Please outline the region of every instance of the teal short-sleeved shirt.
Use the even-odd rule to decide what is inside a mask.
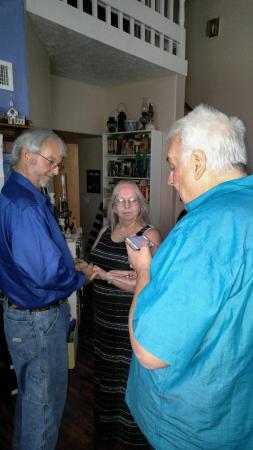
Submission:
[[[187,205],[188,214],[179,221],[155,254],[151,267],[151,280],[138,297],[133,323],[135,336],[139,343],[152,354],[168,363],[170,367],[155,370],[145,369],[133,355],[129,378],[126,399],[132,414],[154,448],[168,450],[253,450],[253,175],[220,184]]]

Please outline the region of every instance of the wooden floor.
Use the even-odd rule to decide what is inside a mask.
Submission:
[[[84,325],[79,328],[79,336],[77,358],[75,369],[69,371],[69,384],[68,395],[59,436],[59,440],[57,450],[94,450],[94,435],[93,412],[93,349],[91,333],[87,333],[87,330]]]
[[[76,367],[69,371],[69,379],[68,394],[59,434],[59,438],[57,446],[55,450],[132,450],[136,446],[125,446],[121,443],[110,443],[106,446],[100,444],[95,446],[95,434],[93,416],[93,352],[92,323],[93,321],[91,308],[88,306],[82,315],[84,317],[81,322],[78,333],[78,346],[76,363]],[[2,405],[0,401],[0,450],[11,450],[11,446],[13,427],[13,422],[15,407],[15,396]]]
[[[94,444],[93,409],[93,359],[92,336],[89,328],[82,324],[79,330],[79,338],[78,347],[76,368],[69,371],[69,384],[68,395],[58,441],[57,450],[94,450]],[[0,405],[0,450],[11,450],[11,442],[15,404],[15,398],[12,397],[10,401],[5,405]]]

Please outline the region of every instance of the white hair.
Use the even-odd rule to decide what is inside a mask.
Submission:
[[[230,117],[210,106],[201,104],[186,116],[176,122],[171,129],[167,137],[170,142],[174,137],[179,136],[181,143],[181,160],[184,165],[189,161],[193,150],[202,150],[206,156],[211,170],[216,172],[230,170],[235,168],[244,172],[247,164],[247,158],[246,149],[244,141],[245,129],[243,122],[236,117]]]
[[[35,154],[39,153],[42,146],[47,140],[51,139],[58,142],[60,151],[60,157],[66,156],[66,148],[64,143],[60,137],[55,133],[51,130],[43,129],[34,129],[25,131],[14,141],[12,151],[12,163],[13,167],[20,159],[21,155],[21,150],[25,148],[29,150],[29,152]]]

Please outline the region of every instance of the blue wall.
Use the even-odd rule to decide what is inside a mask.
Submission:
[[[26,48],[24,6],[23,0],[0,0],[0,59],[6,61],[13,63],[13,74],[14,92],[0,89],[0,113],[6,112],[9,107],[10,97],[13,93],[13,101],[15,109],[22,114],[29,118],[28,78],[27,69],[27,53]]]

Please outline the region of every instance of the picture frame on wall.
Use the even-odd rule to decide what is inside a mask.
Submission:
[[[101,171],[99,170],[88,170],[86,171],[87,175],[87,193],[97,193],[97,194],[101,193]]]

